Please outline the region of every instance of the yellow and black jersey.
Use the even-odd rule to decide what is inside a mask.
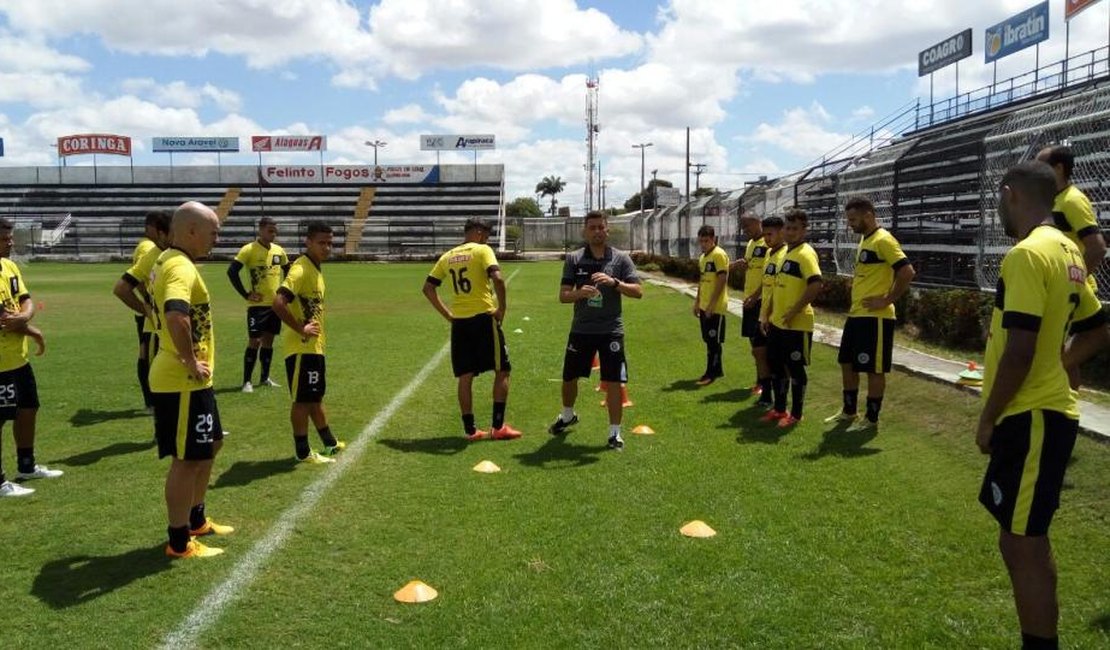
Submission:
[[[133,267],[145,255],[152,250],[158,248],[157,244],[148,238],[143,237],[138,242],[133,251],[131,258],[131,263]]]
[[[428,281],[437,287],[449,277],[454,294],[451,311],[458,318],[466,318],[483,313],[493,313],[497,307],[489,275],[493,269],[499,268],[495,254],[490,246],[475,242],[466,242],[448,251],[441,256],[428,276]]]
[[[744,299],[762,291],[763,281],[763,271],[767,256],[768,248],[763,236],[749,241],[745,249],[744,258],[748,263],[744,279]]]
[[[251,303],[246,306],[267,305],[271,304],[278,288],[282,282],[282,269],[289,265],[289,260],[284,248],[272,242],[268,247],[256,240],[243,246],[235,257],[235,261],[241,264],[248,270],[250,277],[250,284],[248,292],[258,292],[261,297],[261,303]]]
[[[1058,411],[1074,419],[1079,417],[1076,392],[1071,389],[1060,357],[1066,335],[1104,325],[1105,319],[1099,302],[1085,281],[1086,271],[1079,248],[1057,229],[1042,226],[1036,228],[1004,256],[998,283],[985,358],[983,397],[988,398],[995,380],[999,360],[1006,346],[1009,329],[1019,329],[1038,333],[1033,363],[1018,392],[1000,415],[999,420],[1011,415],[1036,409]]]
[[[893,285],[895,271],[909,263],[898,242],[891,233],[881,227],[862,237],[858,245],[851,295],[851,316],[862,316],[892,319],[896,318],[896,312],[893,304],[879,310],[870,310],[863,306],[862,301],[869,297],[884,297]]]
[[[306,255],[301,255],[290,267],[288,274],[277,291],[288,300],[289,309],[296,318],[303,323],[316,322],[320,329],[318,336],[306,337],[300,332],[293,331],[288,324],[283,324],[283,341],[285,356],[297,354],[325,354],[326,334],[325,282],[321,268]]]
[[[0,258],[0,305],[4,312],[15,313],[22,311],[22,301],[30,299],[30,294],[24,282],[20,271],[16,263],[7,258]],[[19,368],[28,363],[26,338],[24,334],[0,330],[0,372],[5,372]]]
[[[142,286],[144,293],[144,302],[153,310],[153,297],[152,274],[156,261],[164,250],[155,245],[137,260],[125,273],[125,279],[134,286]],[[144,318],[143,332],[154,332],[158,330],[152,318]]]
[[[1053,208],[1053,216],[1056,227],[1064,233],[1079,249],[1082,255],[1085,251],[1085,245],[1082,240],[1089,235],[1101,232],[1094,209],[1088,197],[1074,185],[1070,185],[1056,195]],[[1086,280],[1097,295],[1097,283],[1093,275]]]
[[[699,308],[705,311],[710,311],[716,314],[726,314],[728,305],[728,290],[727,279],[729,263],[729,256],[720,246],[716,246],[709,252],[701,255],[698,262],[700,275],[699,288]],[[717,280],[720,275],[725,275],[726,283],[718,299],[714,304],[710,304]]]
[[[205,380],[192,376],[183,364],[169,329],[166,315],[170,312],[182,313],[189,317],[191,328],[190,334],[194,357],[199,361],[205,362],[214,374],[215,346],[209,293],[204,281],[191,257],[181,249],[171,247],[159,255],[154,264],[152,291],[155,318],[160,343],[158,352],[150,367],[150,385],[153,392],[165,393],[194,391],[212,386],[212,374]]]
[[[786,330],[813,331],[814,313],[812,305],[808,305],[787,324],[784,316],[802,297],[810,283],[821,281],[821,273],[817,253],[810,244],[804,242],[792,247],[788,246],[775,275],[770,320],[774,326]]]
[[[769,318],[773,292],[775,284],[775,277],[787,252],[786,245],[781,245],[775,249],[768,249],[766,253],[763,269],[761,295],[760,318]]]

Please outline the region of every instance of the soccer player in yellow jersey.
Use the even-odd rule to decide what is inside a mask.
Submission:
[[[764,374],[760,382],[761,386],[760,397],[756,405],[771,410],[775,403],[775,394],[781,391],[782,399],[786,399],[786,384],[777,384],[769,362],[767,351],[768,343],[767,336],[762,323],[770,318],[771,295],[774,289],[775,277],[786,253],[786,248],[782,235],[784,220],[776,215],[762,219],[762,237],[767,249],[763,263],[759,298],[755,303],[760,310],[754,315],[758,326],[758,337],[753,337],[753,345],[758,342],[763,350],[764,364]]]
[[[273,387],[279,386],[270,377],[274,337],[281,331],[281,321],[271,308],[278,287],[289,268],[289,261],[284,249],[274,242],[279,231],[273,218],[263,217],[259,220],[256,240],[243,246],[228,267],[227,274],[233,287],[248,303],[247,314],[248,344],[244,356],[242,392],[253,392],[252,376],[256,361],[261,361],[259,385]],[[242,283],[240,273],[245,266],[251,279],[249,291]]]
[[[742,229],[749,239],[743,257],[732,264],[732,269],[736,269],[744,273],[743,304],[741,327],[741,335],[749,340],[756,371],[756,383],[752,389],[752,394],[766,396],[766,401],[771,399],[771,382],[766,351],[766,337],[762,334],[759,323],[762,300],[762,290],[768,245],[764,237],[762,224],[758,215],[747,211],[741,217],[740,221]]]
[[[852,426],[853,430],[877,426],[885,390],[886,376],[892,369],[893,335],[896,314],[894,304],[906,291],[916,273],[894,236],[877,224],[874,206],[868,198],[859,196],[849,198],[844,208],[849,227],[861,237],[858,245],[852,286],[850,314],[843,329],[838,358],[842,370],[843,404],[840,412],[828,418],[824,422],[855,422],[857,418],[860,373],[868,373],[865,419]]]
[[[706,225],[699,227],[698,239],[702,254],[698,260],[700,279],[693,309],[694,315],[699,318],[702,338],[707,347],[706,370],[696,383],[700,386],[707,386],[723,375],[723,349],[722,344],[725,339],[725,328],[728,303],[728,290],[727,285],[729,266],[728,254],[718,245],[714,227]]]
[[[297,460],[313,464],[325,464],[334,462],[333,456],[346,447],[345,443],[336,439],[329,426],[323,401],[326,390],[326,320],[325,283],[321,265],[331,254],[333,238],[332,227],[320,221],[308,222],[304,244],[306,252],[292,264],[285,279],[277,290],[272,303],[274,312],[285,325],[283,336],[286,372],[292,402],[290,416]],[[311,450],[307,439],[310,418],[324,446],[323,453]]]
[[[786,251],[776,272],[766,319],[761,323],[769,338],[768,353],[774,381],[778,381],[773,408],[762,419],[767,422],[776,422],[781,429],[793,426],[802,419],[808,376],[806,368],[809,363],[814,321],[814,312],[811,304],[819,294],[823,283],[817,253],[805,240],[808,222],[807,214],[803,210],[794,208],[785,215],[783,233]],[[786,389],[787,377],[791,388],[791,409],[786,413]]]
[[[1076,391],[1069,384],[1069,370],[1108,345],[1110,337],[1099,302],[1085,281],[1086,274],[1080,249],[1053,226],[1052,205],[1056,190],[1052,170],[1046,163],[1032,161],[1015,166],[1004,175],[1000,185],[999,216],[1007,234],[1019,241],[1003,258],[987,345],[982,410],[975,439],[982,453],[991,454],[978,499],[1000,524],[999,547],[1010,576],[1025,648],[1057,648],[1058,611],[1055,564],[1047,531],[1059,502],[1065,471],[1076,439],[1079,416]],[[1061,359],[1067,333],[1074,334]]]
[[[13,246],[13,223],[0,217],[0,429],[6,421],[12,421],[17,458],[17,479],[56,478],[64,473],[36,463],[34,452],[36,419],[39,402],[35,377],[27,356],[26,338],[30,320],[34,314],[34,305],[19,268],[9,257]],[[0,467],[0,497],[16,497],[30,495],[34,490],[8,481]]]
[[[153,265],[153,261],[168,244],[170,220],[172,215],[168,211],[156,210],[147,213],[145,218],[144,237],[140,239],[133,252],[131,265],[114,287],[113,292],[123,303],[134,311],[139,343],[136,370],[146,409],[152,409],[152,403],[149,385],[149,361],[152,354],[151,350],[153,331],[153,323],[149,317],[147,277]],[[142,275],[138,274],[138,270],[143,270]],[[152,254],[155,256],[144,261]]]
[[[224,550],[206,546],[193,538],[205,535],[231,533],[234,529],[216,523],[205,515],[205,498],[214,459],[222,445],[223,432],[213,386],[215,350],[210,295],[195,262],[209,253],[217,240],[219,221],[214,211],[198,202],[186,202],[176,210],[171,221],[171,247],[159,255],[154,267],[152,287],[154,320],[158,327],[159,348],[151,364],[150,382],[154,403],[155,427],[159,457],[172,457],[164,488],[169,521],[166,554],[173,558],[204,558],[220,554]]]
[[[444,253],[438,260],[423,285],[423,294],[435,309],[451,323],[451,348],[453,372],[458,382],[457,393],[465,434],[468,440],[475,441],[491,437],[496,440],[520,438],[521,434],[504,421],[511,368],[507,348],[501,327],[506,311],[506,287],[493,250],[487,244],[492,227],[482,219],[468,219],[464,226],[464,243]],[[475,376],[490,369],[494,372],[493,387],[493,411],[490,432],[477,429],[473,412],[472,382]],[[436,291],[449,277],[454,295],[452,305],[448,309]]]
[[[1083,255],[1092,290],[1097,294],[1098,289],[1094,275],[1105,260],[1107,245],[1098,222],[1096,213],[1088,197],[1071,182],[1074,166],[1074,154],[1071,147],[1060,145],[1043,148],[1038,154],[1037,159],[1051,166],[1055,174],[1057,194],[1054,199],[1053,211],[1054,223],[1069,239],[1076,243]]]

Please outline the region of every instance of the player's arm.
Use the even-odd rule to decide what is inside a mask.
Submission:
[[[995,372],[995,380],[980,416],[977,438],[977,443],[983,454],[991,453],[990,440],[995,423],[1023,384],[1032,366],[1040,323],[1040,319],[1029,315],[1012,313],[1018,322],[1007,323],[1005,315],[1003,325],[1007,330],[1007,342]]]
[[[700,280],[697,286],[693,304],[692,312],[695,317],[700,317],[702,311],[700,307],[701,303],[701,285]]]
[[[503,322],[507,307],[507,287],[499,267],[497,266],[491,266],[488,270],[489,276],[493,284],[494,292],[498,302],[498,306],[494,314],[495,319],[499,322]]]
[[[229,265],[227,271],[227,275],[233,288],[246,300],[250,300],[251,292],[249,292],[243,284],[240,273],[244,266],[242,262],[235,258]]]
[[[124,273],[116,282],[113,288],[113,294],[124,304],[138,315],[149,316],[147,312],[148,308],[144,301],[135,290],[139,290],[145,298],[146,293],[141,283],[128,273]]]
[[[564,263],[564,267],[561,280],[559,298],[560,303],[567,304],[571,304],[598,295],[599,291],[595,286],[584,284],[583,286],[576,288],[575,283],[576,274],[573,265],[568,257]]]
[[[288,306],[295,298],[294,293],[285,286],[280,286],[277,291],[271,306],[275,314],[279,317],[281,321],[306,338],[318,336],[320,332],[319,324],[314,321],[303,322],[294,315]]]
[[[873,310],[883,309],[899,300],[909,288],[917,272],[905,257],[891,266],[894,270],[894,279],[890,288],[887,293],[881,296],[870,296],[863,299],[862,303],[865,308]]]
[[[823,278],[819,275],[808,276],[806,288],[799,300],[784,314],[784,322],[788,324],[818,297],[823,287]]]
[[[178,359],[198,381],[204,381],[210,376],[211,372],[208,364],[197,359],[194,352],[192,337],[192,327],[190,313],[190,305],[187,301],[178,299],[168,299],[164,305],[165,323],[178,354]]]
[[[1077,238],[1083,245],[1083,254],[1084,262],[1089,274],[1094,274],[1104,262],[1107,246],[1099,226],[1096,214],[1090,200],[1080,193],[1068,202],[1064,211],[1065,218],[1076,233]]]
[[[710,311],[712,314],[712,310],[722,295],[727,284],[728,273],[725,269],[717,272],[715,277],[713,290],[709,298]],[[727,268],[727,264],[723,265]]]
[[[14,277],[16,281],[16,289],[13,293],[20,306],[20,311],[15,313],[7,312],[0,313],[0,326],[8,330],[25,332],[29,322],[33,318],[35,311],[34,303],[23,281],[21,273],[17,269]]]
[[[421,291],[435,310],[449,322],[454,321],[454,315],[442,300],[439,295],[437,290],[441,283],[440,279],[428,275]]]
[[[612,286],[616,291],[622,295],[630,298],[639,299],[643,297],[643,291],[638,277],[635,272],[635,267],[630,257],[625,256],[622,256],[622,263],[617,270],[617,277],[610,278],[613,282]]]
[[[1094,274],[1104,262],[1107,250],[1107,245],[1103,236],[1096,226],[1094,230],[1089,232],[1085,235],[1081,235],[1081,241],[1084,246],[1084,261],[1089,273]]]
[[[1071,337],[1067,342],[1062,359],[1063,364],[1068,374],[1070,386],[1074,389],[1080,388],[1080,366],[1086,361],[1110,344],[1110,330],[1107,326],[1107,314],[1087,283],[1082,283],[1079,288],[1079,298],[1069,330]]]

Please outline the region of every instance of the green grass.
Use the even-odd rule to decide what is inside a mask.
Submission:
[[[596,393],[583,383],[578,408],[582,421],[564,441],[543,432],[560,407],[557,387],[571,307],[557,303],[558,264],[515,264],[506,328],[514,369],[508,419],[526,435],[516,442],[464,443],[448,363],[441,364],[275,554],[245,591],[198,640],[201,647],[460,647],[1014,647],[1018,631],[1007,579],[995,547],[996,527],[975,501],[984,461],[972,443],[977,401],[963,392],[895,373],[890,379],[881,433],[875,438],[826,430],[819,420],[839,407],[839,372],[832,349],[816,347],[805,423],[787,435],[758,423],[750,402],[751,360],[731,320],[724,381],[692,391],[705,357],[687,298],[649,285],[644,300],[625,304],[633,407],[625,413],[627,448],[622,454],[605,449],[605,417]],[[214,295],[221,414],[231,436],[216,464],[208,511],[238,531],[212,543],[228,550],[216,560],[169,563],[162,556],[165,523],[162,489],[165,467],[149,446],[150,421],[136,410],[132,321],[109,293],[121,267],[40,265],[25,269],[51,349],[35,363],[42,401],[39,460],[68,471],[61,480],[36,482],[33,498],[0,502],[0,527],[4,548],[0,634],[11,647],[143,647],[155,645],[222,581],[326,467],[293,465],[285,389],[238,394],[244,313],[217,264],[204,271]],[[333,429],[351,441],[447,341],[447,327],[419,295],[425,265],[335,265],[325,267],[329,290],[328,406]],[[1061,574],[1062,637],[1071,648],[1110,644],[1110,572],[1104,559],[1110,497],[1110,448],[1081,437],[1052,535]],[[420,606],[395,604],[390,594],[414,577],[440,590],[439,600]],[[685,539],[676,530],[691,519],[703,519],[720,533],[709,540]],[[476,382],[478,423],[489,423],[489,378]],[[501,474],[481,475],[469,469],[485,458],[503,467]],[[646,422],[659,432],[653,437],[631,436],[626,430]],[[5,468],[15,465],[9,435],[4,446]]]

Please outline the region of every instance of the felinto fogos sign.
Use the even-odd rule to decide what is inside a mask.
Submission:
[[[290,152],[323,151],[327,150],[326,141],[326,136],[316,135],[299,136],[285,135],[263,135],[251,137],[252,152]]]
[[[989,63],[1039,43],[1048,39],[1050,34],[1049,3],[1047,0],[987,29],[985,33],[985,63]]]
[[[132,151],[131,138],[127,136],[104,134],[78,134],[58,137],[57,148],[59,157],[88,154],[102,154],[126,156],[131,156]]]
[[[259,167],[259,178],[262,183],[269,184],[351,184],[368,185],[398,183],[435,183],[438,179],[438,167],[433,165],[387,166],[331,165],[268,165]]]
[[[973,42],[972,29],[969,28],[919,53],[919,77],[929,74],[972,55]]]
[[[434,134],[434,135],[420,135],[420,147],[422,151],[467,150],[495,150],[495,135],[491,134]]]

